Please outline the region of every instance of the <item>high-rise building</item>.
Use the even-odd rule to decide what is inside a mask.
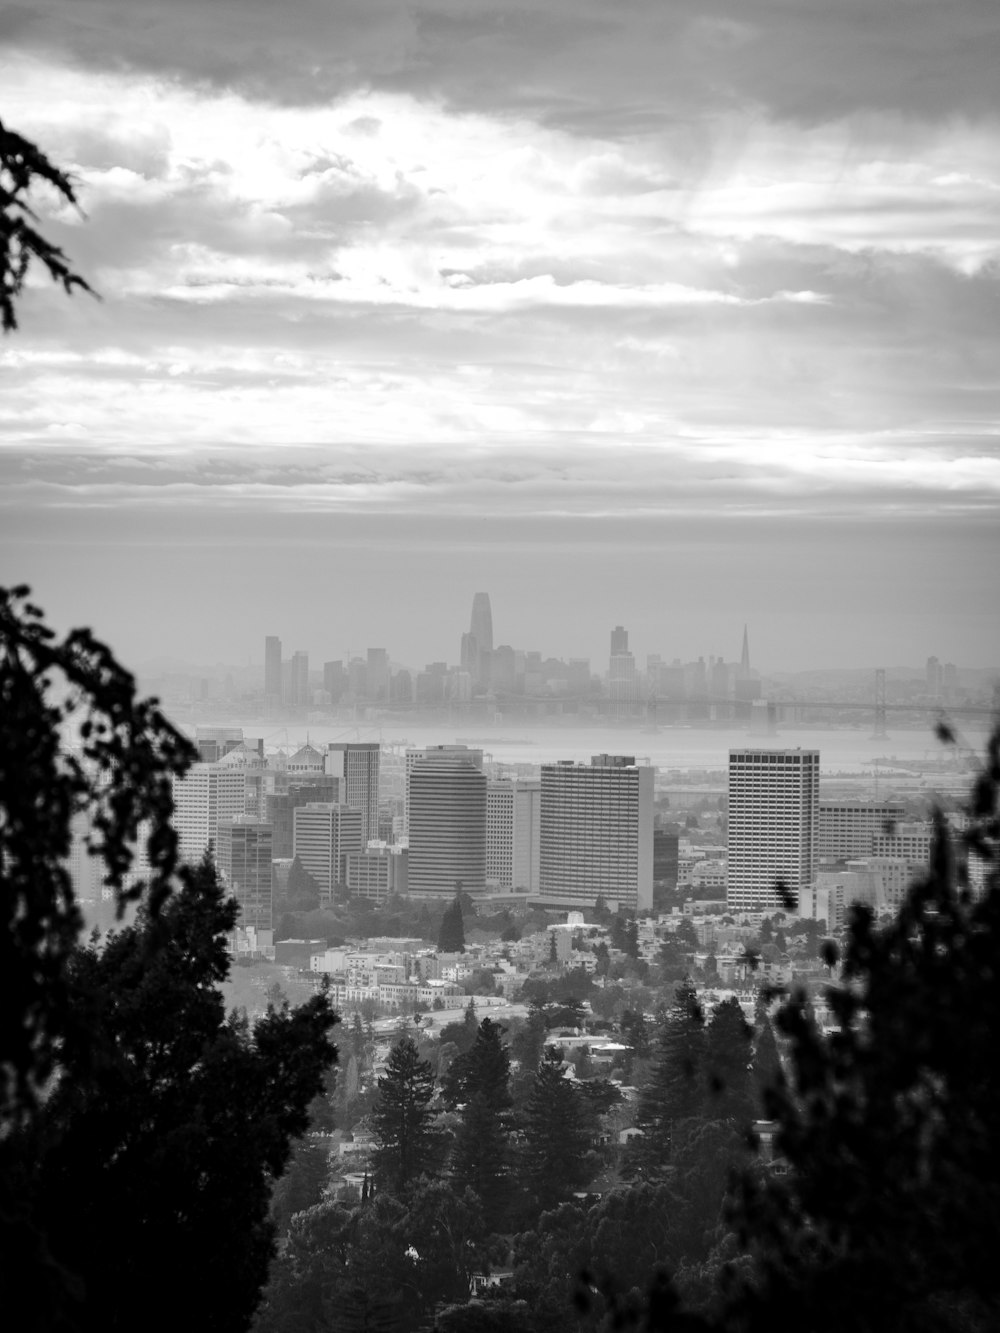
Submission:
[[[734,910],[786,910],[776,885],[783,884],[795,905],[802,889],[812,883],[816,874],[819,827],[819,788],[820,756],[817,750],[740,748],[729,751],[727,870],[727,905]]]
[[[216,843],[220,822],[238,819],[245,814],[246,777],[243,770],[230,768],[223,764],[194,763],[183,777],[173,779],[174,812],[173,823],[180,840],[181,858],[191,864],[198,862],[210,845]]]
[[[482,753],[461,745],[429,747],[423,751],[407,752],[408,827],[409,837],[408,885],[411,896],[452,896],[458,887],[473,895],[486,891],[486,824],[487,780],[481,768]]]
[[[624,718],[633,716],[637,713],[639,705],[639,683],[634,656],[628,649],[628,632],[618,625],[611,633],[611,652],[609,670],[609,694],[611,715],[615,718]]]
[[[311,802],[295,809],[293,817],[293,853],[317,884],[321,907],[332,907],[340,897],[346,895],[346,859],[349,854],[362,852],[362,813],[348,806],[331,803]]]
[[[383,648],[367,648],[367,660],[366,683],[368,697],[374,701],[387,701],[389,697],[389,662],[387,650]]]
[[[261,930],[273,930],[272,895],[272,827],[268,824],[244,820],[220,821],[216,846],[216,861],[227,888],[238,901],[240,908],[239,926]]]
[[[265,659],[264,682],[265,711],[273,711],[279,708],[282,702],[283,689],[282,684],[282,647],[280,638],[268,635],[265,639]]]
[[[306,774],[289,785],[286,791],[269,794],[266,803],[266,817],[273,830],[273,859],[291,859],[293,855],[294,815],[295,810],[311,802],[340,803],[344,800],[344,784],[342,780],[327,774]]]
[[[347,690],[347,674],[342,660],[338,660],[324,663],[323,679],[324,683],[323,688],[329,694],[331,704],[337,704]]]
[[[310,703],[309,680],[309,663],[308,652],[304,650],[298,650],[292,654],[289,687],[289,702],[294,708],[305,708]]]
[[[486,813],[486,882],[490,889],[511,890],[513,884],[514,783],[511,779],[488,783]]]
[[[821,801],[819,805],[818,857],[822,861],[837,861],[873,855],[873,840],[877,836],[891,832],[904,817],[905,811],[901,806],[868,802],[847,802]]]
[[[474,595],[469,633],[462,636],[461,655],[462,669],[468,671],[476,689],[489,688],[491,663],[493,651],[493,630],[491,606],[489,596],[486,592],[478,592]]]
[[[513,846],[512,864],[513,890],[537,894],[540,884],[540,817],[541,785],[537,779],[519,779],[515,781],[514,792]]]
[[[342,780],[344,785],[343,803],[362,812],[362,851],[378,834],[379,783],[381,748],[379,742],[329,743],[325,761],[325,772]]]
[[[653,884],[653,817],[654,769],[636,763],[633,756],[595,755],[589,765],[566,761],[542,766],[540,798],[540,867],[538,896],[543,905],[573,908],[593,908],[600,897],[610,907],[641,913],[651,911]]]

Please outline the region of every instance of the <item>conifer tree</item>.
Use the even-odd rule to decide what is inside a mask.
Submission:
[[[492,1111],[502,1112],[511,1106],[509,1086],[510,1060],[507,1046],[503,1043],[504,1027],[485,1017],[479,1025],[471,1048],[454,1059],[442,1083],[442,1094],[447,1104],[451,1106],[467,1102],[478,1094]]]
[[[662,1022],[655,1041],[647,1082],[641,1090],[636,1121],[643,1131],[643,1137],[634,1141],[630,1155],[630,1169],[647,1177],[656,1175],[669,1163],[676,1138],[684,1134],[687,1122],[701,1113],[704,1097],[704,1071],[705,1039],[704,1018],[692,983],[687,981],[676,987],[674,1004]]]
[[[431,1170],[437,1155],[437,1137],[432,1127],[429,1104],[434,1094],[434,1075],[429,1063],[421,1060],[412,1036],[406,1035],[393,1046],[384,1076],[378,1079],[379,1094],[373,1114],[374,1127],[379,1143],[375,1159],[375,1173],[378,1186],[400,1195],[423,1173]]]
[[[442,918],[438,941],[438,951],[444,953],[463,953],[465,949],[464,921],[461,901],[457,893],[455,897],[446,909]]]
[[[536,1199],[538,1207],[543,1211],[553,1207],[587,1182],[594,1166],[589,1156],[588,1118],[577,1088],[564,1075],[560,1062],[546,1059],[542,1061],[525,1108],[524,1125],[526,1147],[523,1157],[524,1172],[520,1181],[521,1186]]]
[[[706,1119],[726,1119],[742,1127],[747,1127],[754,1116],[754,1106],[750,1075],[753,1031],[746,1021],[739,1003],[734,997],[714,1006],[706,1035],[705,1066],[707,1100],[705,1107]]]

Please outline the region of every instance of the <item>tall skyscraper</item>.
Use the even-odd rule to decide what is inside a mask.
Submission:
[[[540,871],[539,898],[544,905],[573,908],[593,908],[600,896],[608,906],[644,913],[652,908],[653,870],[653,817],[654,769],[636,764],[633,756],[595,755],[588,766],[567,761],[542,766],[540,808]]]
[[[367,666],[366,683],[368,697],[375,701],[387,701],[389,696],[389,663],[387,651],[383,648],[367,648]]]
[[[745,623],[743,637],[740,667],[740,673],[741,677],[749,677],[751,668],[750,665],[750,656],[748,636],[748,628]]]
[[[272,829],[270,825],[246,820],[228,820],[219,822],[216,849],[216,861],[228,889],[238,901],[240,908],[239,926],[265,931],[273,929],[272,898]]]
[[[357,743],[329,743],[325,763],[326,772],[342,780],[344,785],[343,803],[360,811],[362,816],[362,851],[369,841],[378,837],[379,780],[381,748],[379,743]]]
[[[184,776],[173,780],[174,809],[173,824],[179,836],[181,859],[193,864],[200,860],[209,846],[217,842],[219,822],[241,818],[245,813],[246,778],[243,770],[230,768],[221,763],[194,763]]]
[[[461,662],[463,669],[469,671],[476,689],[487,689],[490,683],[490,671],[493,649],[493,630],[491,606],[489,596],[486,592],[478,592],[474,595],[469,633],[463,636]]]
[[[304,774],[288,785],[287,791],[271,793],[266,800],[267,821],[273,829],[273,859],[291,859],[293,855],[294,810],[311,802],[340,803],[344,800],[344,780],[325,774]]]
[[[276,711],[282,703],[282,647],[280,638],[268,635],[265,639],[265,664],[264,683],[265,711]]]
[[[874,838],[892,832],[906,814],[902,806],[870,802],[847,802],[821,801],[818,810],[818,836],[817,853],[820,860],[828,861],[870,857],[873,853]]]
[[[782,900],[775,887],[780,880],[796,903],[800,892],[812,883],[816,873],[819,829],[819,788],[820,756],[817,750],[740,749],[730,750],[729,763],[727,863],[727,905],[734,910],[783,910]]]
[[[408,826],[409,834],[408,889],[411,895],[451,897],[459,886],[470,894],[482,893],[486,887],[486,822],[487,780],[481,768],[482,752],[459,745],[426,748],[417,752],[408,752]]]
[[[617,719],[631,717],[637,713],[639,704],[639,685],[634,656],[628,649],[628,632],[618,625],[611,633],[611,652],[609,668],[609,693],[611,716]]]
[[[309,665],[308,652],[304,650],[298,650],[292,655],[289,688],[289,701],[292,706],[298,708],[306,707],[310,701],[309,680]]]
[[[311,802],[294,810],[293,851],[319,887],[320,907],[332,907],[341,896],[346,895],[346,859],[348,854],[362,852],[361,811],[343,805]]]

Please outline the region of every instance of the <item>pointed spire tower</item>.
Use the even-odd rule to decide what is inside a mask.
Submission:
[[[741,675],[745,678],[750,675],[750,657],[747,625],[745,623],[743,638],[741,658]]]

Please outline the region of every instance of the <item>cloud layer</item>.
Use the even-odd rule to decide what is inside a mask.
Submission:
[[[40,198],[45,227],[104,297],[66,299],[39,281],[24,301],[21,333],[0,345],[0,511],[54,530],[71,513],[104,514],[109,534],[126,513],[263,516],[296,512],[385,519],[624,520],[817,518],[954,523],[996,517],[1000,488],[1000,84],[995,75],[1000,17],[980,0],[842,0],[725,0],[713,7],[656,0],[438,3],[196,0],[37,2],[0,11],[0,115],[77,175],[86,219]]]

